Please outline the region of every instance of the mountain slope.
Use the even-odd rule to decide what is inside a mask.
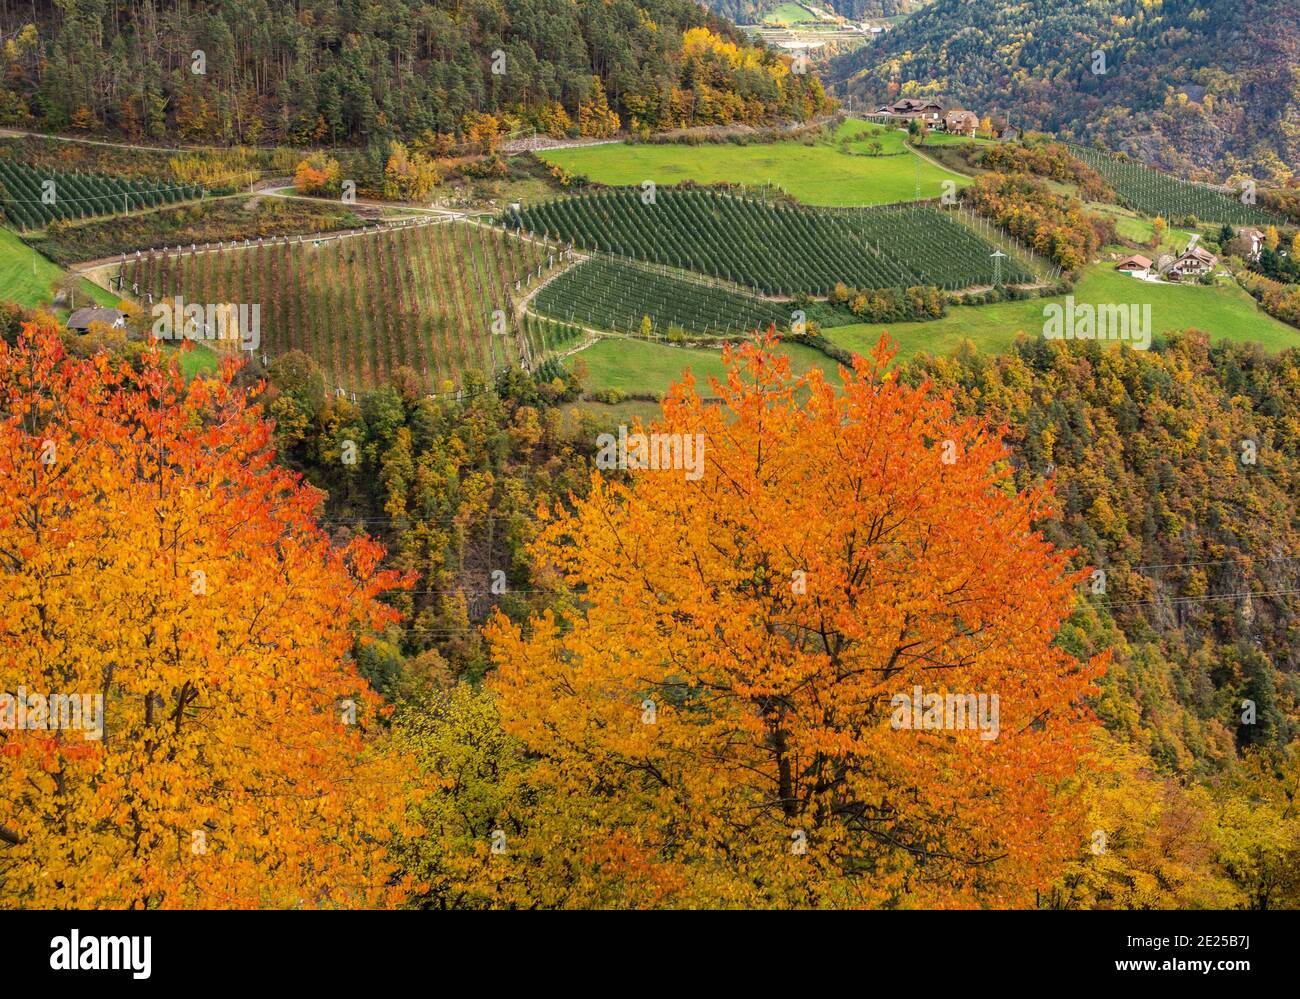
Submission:
[[[656,127],[801,118],[825,109],[819,81],[788,71],[788,60],[747,42],[741,32],[689,0],[387,0],[381,5],[344,0],[225,0],[122,4],[116,0],[34,0],[29,4],[0,6],[0,68],[7,85],[0,90],[0,124],[33,124],[54,129],[74,127],[161,138],[170,134],[191,141],[333,143],[356,142],[391,134],[463,134],[483,122],[473,116],[492,113],[502,131],[533,129],[558,135],[581,123],[588,134],[603,134],[616,125]]]
[[[1107,143],[1171,169],[1224,176],[1237,171],[1276,183],[1300,168],[1300,31],[1293,0],[1166,0],[1161,4],[1130,0],[938,0],[871,45],[833,61],[829,79],[860,98],[875,100],[916,92],[941,95],[982,110],[1009,111],[1014,123],[1056,131],[1075,138],[1102,137]]]

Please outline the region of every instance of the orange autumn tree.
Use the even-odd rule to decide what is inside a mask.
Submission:
[[[337,160],[322,153],[311,155],[299,162],[295,170],[294,185],[298,193],[328,195],[338,193],[339,189],[341,169]]]
[[[84,361],[66,357],[56,336],[27,328],[16,348],[0,344],[0,694],[7,695],[8,721],[0,704],[0,907],[362,906],[392,903],[400,892],[383,855],[402,807],[403,774],[378,737],[378,702],[347,657],[356,634],[383,624],[392,614],[375,599],[396,580],[377,568],[382,550],[366,539],[335,548],[314,520],[321,495],[275,464],[269,425],[231,381],[232,366],[221,377],[189,383],[154,350],[137,359],[138,369],[100,355]],[[26,724],[16,724],[21,696]]]
[[[1028,904],[1088,836],[1076,778],[1089,757],[1093,719],[1083,704],[1104,664],[1076,660],[1052,643],[1081,578],[1031,525],[1049,512],[1047,495],[1015,492],[998,433],[972,419],[957,419],[946,397],[896,381],[884,342],[834,389],[816,369],[797,379],[770,335],[726,355],[727,381],[711,383],[722,406],[703,404],[690,378],[672,390],[652,431],[660,444],[703,434],[703,474],[649,467],[624,478],[593,477],[590,495],[551,517],[533,553],[559,572],[572,601],[519,629],[499,616],[491,626],[501,724],[538,759],[536,776],[573,820],[555,837],[537,821],[519,843],[514,862],[560,847],[599,872],[605,888],[570,902],[589,904],[952,906]]]

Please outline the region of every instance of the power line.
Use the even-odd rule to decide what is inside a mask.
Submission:
[[[39,205],[52,208],[64,203],[87,203],[98,204],[106,202],[115,202],[123,198],[136,198],[154,194],[185,193],[183,187],[175,187],[164,189],[120,192],[109,194],[84,197],[69,197],[57,196],[54,201],[8,198],[0,198],[0,203]],[[192,200],[208,192],[204,191],[199,195],[190,196],[186,200]]]
[[[1095,606],[1112,607],[1141,606],[1154,606],[1164,604],[1190,605],[1214,601],[1237,600],[1300,594],[1300,587],[1260,591],[1246,591],[1228,594],[1175,597],[1168,597],[1161,600],[1131,601],[1100,602]]]

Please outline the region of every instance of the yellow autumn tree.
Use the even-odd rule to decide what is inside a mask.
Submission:
[[[85,106],[81,106],[72,115],[70,124],[72,128],[81,131],[87,131],[95,129],[99,123],[91,109]]]
[[[1260,911],[1300,907],[1300,748],[1293,744],[1285,749],[1251,750],[1221,789],[1218,822],[1219,861],[1242,894],[1241,907]]]
[[[758,68],[760,59],[760,51],[753,47],[741,47],[705,27],[698,27],[685,30],[682,37],[682,52],[685,57],[712,57],[721,60],[732,67]]]
[[[538,564],[553,566],[571,600],[520,629],[499,616],[488,629],[497,669],[493,684],[503,728],[537,760],[535,776],[576,818],[555,848],[597,868],[622,905],[944,906],[1029,904],[1078,847],[1085,806],[1072,784],[1088,761],[1093,722],[1082,704],[1103,664],[1076,660],[1052,644],[1081,578],[1032,526],[1049,508],[1046,494],[1015,491],[998,433],[974,420],[957,418],[946,397],[896,381],[883,340],[872,361],[860,358],[837,392],[816,369],[796,379],[771,334],[725,355],[727,381],[711,384],[722,405],[705,405],[689,377],[673,389],[653,427],[598,441],[607,464],[627,464],[628,477],[593,477],[589,496],[552,513],[533,550]]]
[[[606,93],[598,77],[592,76],[592,92],[588,99],[580,104],[578,115],[580,135],[595,137],[607,137],[616,134],[622,125],[618,114],[609,107]]]
[[[56,337],[28,330],[15,348],[0,342],[0,722],[0,906],[96,908],[372,906],[395,903],[406,893],[384,853],[405,809],[406,767],[388,752],[378,720],[381,706],[348,657],[355,639],[392,618],[375,598],[398,580],[377,568],[381,550],[366,539],[336,548],[314,521],[321,495],[275,465],[270,426],[231,381],[231,365],[221,378],[189,382],[155,350],[119,367],[104,354],[82,360],[66,357]]]
[[[1152,223],[1151,247],[1158,248],[1162,245],[1168,230],[1168,225],[1166,221],[1163,217],[1157,216]]]
[[[556,101],[549,101],[534,110],[532,118],[538,131],[555,138],[561,138],[568,134],[573,126],[572,120],[560,102]]]
[[[411,153],[404,144],[395,140],[389,143],[389,153],[385,168],[384,192],[386,197],[399,200],[421,201],[428,198],[441,179],[437,164],[428,156],[420,152]]]
[[[1216,862],[1220,846],[1216,804],[1206,788],[1191,786],[1172,775],[1162,774],[1140,750],[1108,734],[1100,735],[1096,766],[1085,776],[1085,796],[1089,803],[1087,819],[1079,831],[1077,855],[1050,890],[1040,894],[1039,903],[1044,908],[1087,909],[1170,909],[1238,907],[1242,896]]]
[[[490,155],[495,152],[501,141],[501,126],[497,118],[490,113],[471,111],[462,118],[462,127],[467,143],[481,153]]]

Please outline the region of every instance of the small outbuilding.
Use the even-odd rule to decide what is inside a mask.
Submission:
[[[1116,263],[1116,270],[1140,277],[1148,276],[1153,265],[1153,261],[1140,254],[1134,254]]]
[[[87,307],[78,309],[71,313],[66,324],[67,328],[79,333],[86,333],[94,323],[101,323],[113,328],[121,328],[125,326],[127,314],[117,308],[97,307]]]

